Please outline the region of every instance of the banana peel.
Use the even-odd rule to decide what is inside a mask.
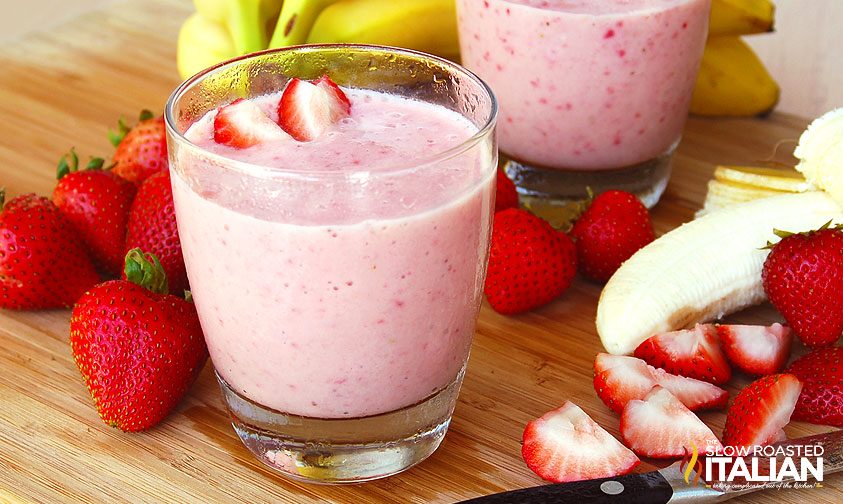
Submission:
[[[774,20],[775,6],[771,0],[712,0],[709,26],[709,37],[729,35],[735,36],[769,32],[774,30]]]

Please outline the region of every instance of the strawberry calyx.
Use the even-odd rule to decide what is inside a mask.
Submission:
[[[169,293],[169,287],[166,274],[158,258],[152,253],[145,253],[139,248],[133,248],[126,253],[124,272],[127,280],[147,289],[156,294],[165,294]]]
[[[61,158],[58,164],[57,171],[57,180],[61,180],[65,176],[72,172],[78,171],[79,167],[79,158],[74,148],[71,148],[70,151]],[[91,156],[84,169],[87,170],[102,170],[105,162],[104,158]]]
[[[110,143],[116,148],[132,128],[128,126],[122,117],[118,119],[118,126],[116,130],[109,130],[108,135]],[[142,122],[154,118],[154,113],[147,109],[143,109],[140,113],[138,122]]]
[[[5,187],[0,187],[0,211],[5,205],[6,190]]]
[[[774,229],[773,232],[778,238],[785,239],[795,235],[806,236],[806,237],[818,232],[830,229],[837,230],[843,230],[843,224],[839,224],[832,226],[833,219],[828,221],[820,227],[818,229],[801,232],[792,232],[778,229]],[[768,240],[766,247],[762,247],[762,250],[767,249],[772,249],[778,242],[774,243]]]

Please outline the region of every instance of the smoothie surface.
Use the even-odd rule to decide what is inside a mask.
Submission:
[[[562,11],[579,14],[601,15],[620,14],[651,10],[662,10],[671,6],[685,3],[689,0],[560,0],[502,0],[505,2],[533,7],[541,9]]]

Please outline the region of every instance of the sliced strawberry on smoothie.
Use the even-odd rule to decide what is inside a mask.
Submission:
[[[278,106],[278,123],[282,129],[295,139],[299,141],[312,141],[323,133],[329,126],[350,115],[351,104],[348,98],[338,85],[325,75],[319,79],[311,82],[295,78],[288,83],[283,93]]]
[[[217,143],[240,149],[247,148],[262,142],[276,140],[283,138],[284,134],[280,127],[267,116],[259,106],[252,102],[241,98],[219,108],[214,119],[214,139]]]
[[[640,463],[638,457],[593,420],[578,406],[569,401],[562,406],[528,423],[523,435],[522,456],[528,467],[543,479],[554,482],[566,482],[611,477],[627,474]]]
[[[694,328],[657,334],[644,341],[636,348],[634,355],[653,366],[674,374],[705,381],[717,385],[727,383],[731,377],[731,369],[719,345],[715,326],[711,324],[697,324]]]
[[[789,422],[795,408],[803,386],[798,378],[791,374],[777,374],[765,376],[751,383],[737,395],[732,405],[728,410],[723,435],[723,444],[730,446],[749,446],[770,444],[786,438],[783,429]]]
[[[727,358],[738,370],[751,375],[761,376],[781,372],[785,365],[791,352],[792,334],[790,328],[777,323],[769,326],[731,325],[717,325],[717,331],[721,346]]]
[[[701,453],[716,453],[723,449],[716,435],[692,412],[668,390],[656,385],[643,400],[630,400],[623,411],[620,421],[620,430],[623,442],[638,455],[656,458],[677,458],[692,452],[694,447]]]
[[[600,353],[594,362],[594,387],[597,394],[605,404],[620,414],[629,401],[644,399],[654,386],[659,385],[667,389],[692,411],[725,407],[728,400],[728,392],[710,383],[668,373],[662,369],[657,369],[638,358]]]

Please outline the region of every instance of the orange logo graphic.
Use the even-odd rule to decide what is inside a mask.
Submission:
[[[685,455],[682,460],[680,465],[680,469],[683,473],[685,482],[690,485],[697,485],[700,483],[700,479],[703,469],[703,465],[701,460],[699,460],[699,454],[698,449],[692,441],[690,444],[692,450],[690,454],[686,451]],[[691,476],[694,471],[696,471],[692,480]]]

